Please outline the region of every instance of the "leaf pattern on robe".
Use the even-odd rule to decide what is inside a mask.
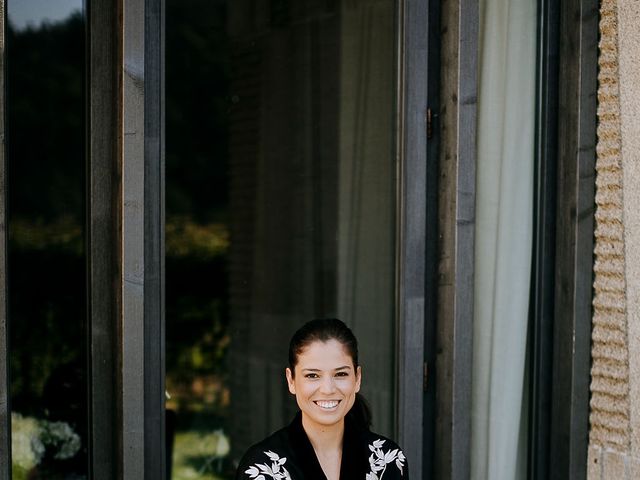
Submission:
[[[395,465],[399,470],[402,477],[405,460],[406,459],[402,451],[398,449],[389,450],[385,452],[382,448],[386,440],[378,439],[369,445],[369,449],[372,453],[369,458],[369,461],[371,472],[366,475],[366,480],[382,480],[383,476],[387,469],[388,465],[395,463]]]
[[[265,455],[271,460],[271,467],[267,463],[261,464],[256,463],[244,472],[253,480],[265,480],[268,478],[275,480],[292,480],[290,474],[284,466],[286,462],[286,457],[280,458],[277,453],[270,451],[264,451]]]

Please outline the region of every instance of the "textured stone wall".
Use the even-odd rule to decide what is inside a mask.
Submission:
[[[625,254],[626,261],[627,315],[629,367],[630,428],[630,444],[627,459],[631,478],[640,479],[640,3],[636,0],[618,0],[620,104],[624,198]]]
[[[637,333],[640,302],[637,293],[640,276],[640,252],[637,253],[640,230],[637,226],[639,214],[640,177],[635,173],[639,146],[634,145],[639,134],[640,120],[635,107],[640,101],[640,71],[637,64],[640,19],[638,2],[633,0],[601,0],[598,108],[598,128],[596,198],[596,228],[593,335],[589,462],[588,480],[611,479],[640,479],[640,463],[638,459],[638,443],[637,386],[640,340]]]

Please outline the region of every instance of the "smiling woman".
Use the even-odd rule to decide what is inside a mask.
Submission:
[[[332,339],[326,342],[315,341],[306,347],[297,357],[298,361],[294,368],[286,368],[286,374],[289,391],[296,396],[297,403],[303,414],[302,422],[306,432],[312,437],[317,436],[319,441],[327,430],[344,421],[345,416],[355,403],[356,394],[360,389],[361,367],[354,367],[352,358],[339,341]]]
[[[291,340],[289,350],[289,367],[285,369],[289,390],[295,397],[300,410],[291,424],[250,448],[240,463],[235,479],[313,479],[330,480],[347,479],[388,480],[409,478],[404,453],[394,442],[370,431],[371,416],[367,404],[359,394],[362,377],[362,369],[358,362],[357,340],[350,329],[338,319],[321,319],[308,322],[295,333]]]

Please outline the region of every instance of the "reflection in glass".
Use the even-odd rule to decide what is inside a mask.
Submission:
[[[283,381],[289,337],[300,324],[314,317],[338,316],[352,326],[362,344],[363,392],[373,406],[376,432],[394,434],[393,396],[394,346],[395,159],[394,154],[394,2],[390,0],[315,1],[203,0],[187,2],[167,1],[167,221],[166,232],[167,342],[167,380],[175,480],[233,478],[234,463],[248,446],[289,422],[297,408]]]
[[[10,360],[12,421],[12,479],[87,479],[87,430],[85,246],[83,241],[85,148],[84,135],[85,23],[82,12],[82,1],[49,1],[45,20],[37,1],[8,2],[7,58],[8,191]]]
[[[42,28],[44,24],[63,23],[68,20],[70,16],[82,13],[83,5],[83,0],[8,0],[8,11],[9,21],[14,31],[21,31],[29,28],[35,30]]]

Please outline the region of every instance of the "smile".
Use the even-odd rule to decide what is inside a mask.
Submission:
[[[331,410],[337,407],[339,403],[339,401],[335,400],[332,400],[328,401],[314,401],[314,403],[323,409],[327,410]]]

